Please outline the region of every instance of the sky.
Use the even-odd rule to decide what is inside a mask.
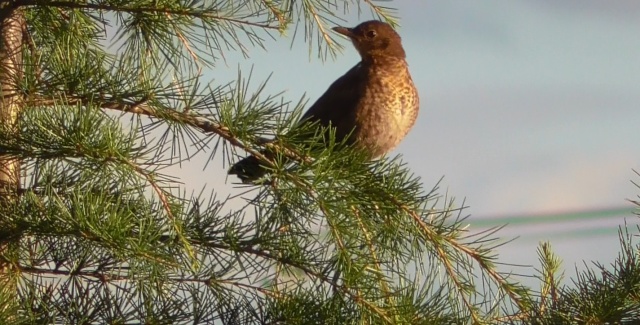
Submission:
[[[536,246],[547,239],[565,264],[567,274],[572,274],[574,267],[582,268],[582,261],[598,260],[606,264],[612,262],[619,252],[617,226],[638,224],[638,218],[631,213],[633,205],[625,199],[636,199],[640,191],[631,181],[640,182],[633,169],[640,171],[640,25],[640,1],[634,0],[508,0],[463,1],[459,0],[428,0],[424,1],[395,1],[390,4],[397,8],[401,26],[398,30],[402,37],[412,75],[421,97],[421,111],[413,130],[391,155],[400,154],[429,190],[442,178],[440,192],[464,201],[472,231],[479,231],[493,225],[510,224],[497,235],[506,238],[521,237],[499,249],[501,262],[537,266]],[[230,57],[208,76],[220,84],[235,80],[238,67],[247,73],[253,67],[252,81],[256,84],[270,76],[266,91],[273,93],[284,91],[285,98],[295,102],[304,94],[312,101],[319,97],[333,81],[358,62],[359,56],[347,41],[343,39],[344,50],[337,58],[324,62],[309,54],[307,46],[298,40],[291,45],[291,34],[266,43],[267,50],[251,49],[249,58]],[[212,188],[221,196],[238,194],[246,190],[235,185],[236,180],[226,176],[220,159],[204,168],[206,161],[196,158],[176,173],[191,189]],[[349,16],[344,25],[354,26],[371,16]],[[575,211],[612,210],[616,212],[569,215]],[[238,208],[245,202],[238,198]]]

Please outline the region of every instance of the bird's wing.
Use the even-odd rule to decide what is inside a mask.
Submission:
[[[363,89],[362,87],[364,75],[361,70],[361,63],[351,69],[344,75],[331,84],[327,90],[309,109],[301,118],[301,122],[308,121],[313,122],[318,121],[321,125],[326,126],[330,124],[337,128],[338,134],[345,135],[349,133],[354,126],[355,112],[359,99],[362,95]]]

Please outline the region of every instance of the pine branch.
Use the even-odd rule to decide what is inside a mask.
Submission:
[[[160,120],[180,123],[200,130],[204,133],[210,133],[218,135],[232,145],[242,149],[260,159],[260,162],[264,164],[268,167],[275,167],[273,159],[266,156],[261,152],[253,149],[242,142],[230,132],[229,128],[212,120],[197,115],[190,111],[188,107],[183,109],[182,112],[175,109],[157,109],[148,104],[148,99],[142,99],[132,103],[105,100],[98,103],[100,107],[105,109],[146,116]],[[257,137],[252,142],[265,146],[266,149],[273,152],[280,152],[287,157],[295,161],[311,163],[310,157],[302,156],[292,150],[268,139]],[[34,106],[50,106],[59,101],[56,100],[35,97],[29,100],[28,104]],[[76,98],[70,97],[65,100],[67,105],[89,105],[96,102],[88,98]]]
[[[171,14],[181,16],[188,16],[196,18],[226,21],[238,24],[268,29],[279,30],[283,27],[279,25],[275,25],[260,23],[223,16],[215,14],[213,10],[198,10],[187,7],[176,9],[164,7],[127,6],[119,5],[112,5],[104,3],[70,2],[72,1],[53,1],[31,0],[20,0],[14,2],[16,6],[39,6],[74,9],[86,9],[108,11],[114,12],[141,13]]]
[[[458,289],[465,305],[470,312],[475,323],[482,323],[481,319],[472,303],[467,297],[463,282],[465,280],[460,280],[458,271],[450,260],[450,256],[440,244],[442,240],[455,249],[463,253],[480,265],[482,271],[487,273],[499,287],[507,293],[514,303],[515,303],[522,309],[526,309],[527,303],[522,300],[522,294],[526,293],[525,288],[513,289],[513,284],[510,283],[491,266],[482,253],[476,249],[460,242],[452,238],[436,234],[430,225],[426,224],[418,213],[408,206],[400,202],[392,196],[390,200],[402,210],[411,216],[417,225],[418,225],[430,244],[434,245],[439,259],[444,265],[449,278],[454,281],[456,289]]]

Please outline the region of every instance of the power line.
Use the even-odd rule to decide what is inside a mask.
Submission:
[[[528,227],[524,233],[519,234],[519,238],[527,240],[534,239],[539,240],[559,238],[577,238],[609,236],[617,233],[619,228],[629,221],[635,219],[640,222],[637,215],[638,209],[631,207],[610,207],[612,208],[586,210],[558,213],[544,213],[513,215],[504,217],[467,219],[473,228],[488,228],[507,225],[506,231],[512,226],[521,230],[524,225]],[[597,224],[598,221],[613,220],[617,218],[617,222],[612,222],[608,225]],[[582,224],[578,227],[575,226],[577,221],[590,221],[590,224]],[[570,223],[563,228],[558,225],[563,223]]]
[[[550,213],[528,214],[514,215],[503,217],[468,219],[471,224],[476,227],[493,227],[503,225],[533,225],[552,224],[578,220],[588,220],[611,219],[621,217],[632,217],[639,212],[637,208],[627,207],[611,207],[613,208],[584,210],[580,211],[557,213]]]

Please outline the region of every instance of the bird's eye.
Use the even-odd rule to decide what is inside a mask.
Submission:
[[[366,32],[366,37],[371,39],[377,36],[377,34],[375,30],[370,30]]]

